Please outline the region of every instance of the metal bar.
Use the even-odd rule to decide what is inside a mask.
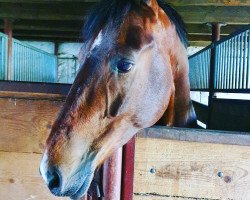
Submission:
[[[229,56],[230,61],[229,64],[230,68],[229,72],[229,76],[228,87],[227,89],[229,89],[233,87],[233,48],[234,38],[232,38],[231,40],[230,38],[230,42],[229,51],[230,49],[229,53],[230,51]]]
[[[219,56],[220,54],[219,58],[220,58],[218,69],[219,70],[218,73],[219,71],[218,76],[217,78],[219,83],[219,87],[217,87],[221,89],[222,87],[222,74],[221,76],[222,72],[223,58],[222,44],[221,44],[217,46],[218,52],[219,50]]]
[[[240,40],[240,36],[237,36],[237,40],[236,53],[237,53],[236,62],[237,63],[236,66],[236,77],[235,75],[236,83],[236,89],[239,89],[239,78],[240,64],[240,54],[239,50]]]
[[[250,75],[250,31],[248,31],[248,41],[247,39],[248,43],[248,60],[247,58],[248,62],[246,63],[248,63],[247,66],[247,88],[250,89],[250,79],[249,81]]]
[[[205,90],[206,86],[206,81],[205,70],[206,68],[205,55],[206,57],[205,53],[206,53],[205,51],[202,55],[202,85],[203,83],[202,88],[204,88]]]
[[[226,61],[226,56],[225,52],[226,54],[225,47],[225,42],[221,44],[222,46],[222,68],[221,77],[221,81],[222,87],[220,88],[225,89],[225,84],[224,86],[225,79],[224,75],[225,73],[225,69],[226,65],[225,67]]]
[[[134,170],[134,166],[135,148],[135,137],[133,137],[123,148],[123,156],[122,175],[121,194],[121,200],[133,200],[133,190]]]
[[[209,93],[208,110],[209,108],[208,115],[208,121],[207,128],[210,129],[211,127],[211,122],[212,112],[213,108],[212,101],[214,97],[215,91],[214,93],[215,86],[214,88],[215,79],[215,75],[216,57],[216,53],[217,47],[213,45],[211,47],[210,66],[209,84]],[[217,23],[213,23],[212,26],[212,42],[218,41],[220,38],[220,30],[221,24]]]
[[[234,53],[233,58],[234,58],[233,67],[233,79],[232,82],[233,80],[233,85],[232,89],[235,89],[236,87],[236,74],[237,66],[236,68],[237,62],[237,37],[235,37],[234,40],[234,51],[233,55]]]
[[[104,163],[103,168],[103,182],[104,196],[104,200],[120,200],[121,194],[121,181],[122,161],[122,148],[120,148]]]
[[[247,87],[246,83],[247,75],[247,67],[246,63],[247,65],[247,59],[246,61],[247,57],[247,32],[244,33],[243,42],[243,54],[244,52],[243,59],[243,76],[242,85],[242,89],[246,89]]]
[[[37,83],[33,82],[33,83],[18,81],[20,82],[8,81],[0,81],[0,91],[20,92],[31,93],[40,93],[53,94],[57,94],[66,96],[68,93],[71,87],[71,84],[67,84],[49,83]]]
[[[240,56],[239,73],[239,89],[242,89],[242,83],[243,75],[242,77],[243,73],[243,34],[244,33],[240,34],[240,44],[239,48]]]
[[[223,76],[224,80],[223,78],[224,85],[224,89],[228,88],[227,87],[227,83],[228,77],[227,75],[228,71],[228,40],[224,42],[225,48],[224,47],[225,54],[224,58],[225,56],[225,61],[224,72]]]

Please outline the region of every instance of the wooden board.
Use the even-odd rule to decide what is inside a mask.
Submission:
[[[41,159],[41,154],[23,153],[19,153],[1,152],[0,150],[0,199],[3,200],[58,200],[66,198],[57,198],[52,195],[44,183],[40,175],[38,170]]]
[[[192,200],[191,198],[174,197],[164,196],[147,195],[143,196],[144,195],[137,195],[135,194],[133,198],[133,200]],[[193,200],[197,200],[198,199],[193,199]]]
[[[0,98],[0,119],[1,123],[0,134],[0,151],[23,152],[32,152],[41,153],[43,149],[43,145],[45,141],[50,130],[52,124],[62,103],[61,101],[35,100],[20,99],[16,99]]]
[[[224,145],[220,144],[198,143],[193,142],[173,141],[160,139],[146,138],[136,138],[135,167],[134,193],[138,195],[143,196],[155,194],[159,196],[168,196],[173,197],[178,196],[193,199],[199,198],[214,199],[226,199],[245,200],[249,199],[250,195],[250,146]],[[223,172],[223,176],[221,179],[218,175],[219,172]],[[149,172],[153,169],[157,171],[154,173]]]

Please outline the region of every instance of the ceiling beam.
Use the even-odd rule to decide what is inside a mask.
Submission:
[[[166,2],[174,6],[250,6],[250,0],[166,0]]]
[[[45,21],[25,20],[18,20],[20,21],[15,21],[13,24],[13,28],[14,32],[17,31],[47,31],[64,32],[68,32],[76,34],[80,34],[83,24],[83,22],[75,21]],[[211,27],[210,27],[205,24],[186,24],[186,28],[188,33],[190,34],[203,35],[210,35],[211,33]],[[222,35],[226,35],[231,34],[231,33],[244,27],[246,25],[226,25],[228,26],[223,26],[221,29],[221,33]],[[0,29],[3,29],[3,22],[0,21]]]
[[[201,24],[209,22],[222,22],[228,24],[249,24],[250,14],[250,6],[248,7],[242,7],[238,6],[234,7],[226,7],[228,6],[221,7],[217,7],[211,6],[207,7],[199,6],[179,6],[181,7],[176,7],[177,12],[180,14],[184,22],[186,23]]]
[[[222,0],[187,0],[164,0],[168,3],[174,6],[250,6],[250,0],[226,0],[228,1]],[[0,0],[0,3],[30,3],[28,4],[41,3],[47,4],[56,3],[63,3],[67,2],[74,3],[87,3],[91,2],[92,3],[98,2],[101,0]]]
[[[187,32],[190,34],[210,34],[210,36],[212,32],[211,27],[205,24],[187,24],[186,27]],[[221,27],[221,34],[224,35],[228,35],[232,33],[245,27],[247,25],[226,25]]]
[[[29,39],[36,38],[48,38],[55,39],[53,38],[60,39],[60,38],[67,39],[72,39],[76,40],[81,41],[81,35],[78,33],[67,33],[63,32],[45,31],[14,31],[13,34],[14,37],[23,38],[21,37],[27,38],[31,38]],[[202,34],[204,35],[198,34],[188,34],[188,40],[191,41],[206,41],[210,42],[211,40],[211,34]],[[221,35],[224,36],[226,35]]]
[[[78,4],[67,3],[59,4],[41,4],[14,4],[0,3],[0,18],[20,19],[33,20],[60,20],[58,21],[76,20],[83,21],[86,11],[90,8],[90,3],[87,3],[81,6]],[[250,6],[243,7],[241,6],[221,6],[217,7],[213,6],[179,6],[175,8],[180,15],[181,15],[185,23],[190,23],[195,24],[211,22],[223,22],[229,24],[249,24],[250,14]]]

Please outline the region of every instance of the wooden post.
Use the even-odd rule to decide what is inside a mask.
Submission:
[[[120,200],[121,192],[121,181],[122,161],[122,148],[120,148],[104,163],[103,168],[103,182],[104,196],[104,200]]]
[[[133,189],[134,183],[133,185],[134,175],[134,166],[135,148],[135,137],[133,137],[123,148],[122,175],[121,195],[121,200],[133,200]]]
[[[215,91],[214,93],[215,87],[214,83],[215,79],[215,74],[216,56],[216,49],[215,42],[220,40],[220,34],[221,26],[224,24],[220,23],[209,23],[206,25],[210,25],[212,28],[212,45],[210,59],[210,66],[209,85],[209,91],[208,110],[208,114],[207,129],[211,129],[212,113],[213,108],[213,104],[212,102],[215,97]]]
[[[9,19],[5,19],[4,22],[4,32],[7,36],[8,34],[8,48],[7,65],[7,80],[12,80],[13,78],[12,60],[12,38],[13,32],[12,25],[13,21]]]

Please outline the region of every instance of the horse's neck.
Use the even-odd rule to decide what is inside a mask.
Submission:
[[[194,127],[196,123],[196,117],[192,103],[190,99],[190,88],[188,72],[188,60],[186,50],[182,44],[178,41],[175,47],[170,53],[169,57],[170,57],[171,66],[173,71],[174,81],[173,89],[171,92],[171,96],[168,107],[164,114],[162,118],[159,122],[164,125],[180,127]]]

